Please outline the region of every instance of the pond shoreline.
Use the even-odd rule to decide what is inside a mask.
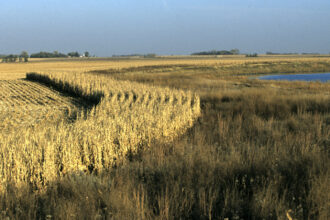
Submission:
[[[268,75],[253,77],[253,79],[267,80],[288,81],[307,81],[311,82],[316,81],[323,82],[325,83],[330,82],[330,73],[301,73],[299,74],[279,74],[273,75],[275,74],[269,75]]]

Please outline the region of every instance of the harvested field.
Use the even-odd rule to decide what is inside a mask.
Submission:
[[[86,105],[83,101],[60,93],[48,87],[38,83],[25,80],[0,80],[0,122],[1,120],[0,129],[1,131],[15,129],[30,126],[35,126],[42,122],[45,123],[55,123],[68,117],[81,108]]]

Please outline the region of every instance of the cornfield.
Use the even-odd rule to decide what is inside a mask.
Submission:
[[[108,77],[85,74],[48,74],[28,73],[26,78],[31,81],[1,81],[0,88],[3,92],[9,86],[11,92],[4,92],[0,98],[0,112],[6,118],[0,127],[1,131],[0,136],[0,191],[5,191],[8,183],[20,187],[27,185],[36,189],[43,189],[50,182],[69,173],[80,172],[86,172],[95,173],[115,167],[119,164],[124,163],[126,159],[154,143],[163,143],[171,141],[178,137],[194,124],[194,122],[200,114],[199,97],[191,92],[165,88],[159,88],[132,82],[117,81]],[[72,97],[54,97],[55,92],[49,92],[48,86],[68,94]]]

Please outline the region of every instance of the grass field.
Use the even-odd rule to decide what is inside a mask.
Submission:
[[[120,59],[62,60],[33,60],[29,63],[0,64],[0,218],[43,219],[194,219],[286,219],[288,214],[297,219],[327,219],[329,215],[329,197],[330,95],[330,83],[323,83],[262,81],[250,78],[257,75],[274,73],[315,72],[330,72],[330,57],[282,56],[247,58],[237,56],[229,58],[218,58],[210,57],[196,58]]]

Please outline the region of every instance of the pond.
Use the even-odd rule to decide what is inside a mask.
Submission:
[[[330,73],[315,73],[313,74],[297,74],[279,75],[269,75],[258,77],[258,79],[265,80],[277,80],[296,81],[315,81],[326,82],[330,82]]]

